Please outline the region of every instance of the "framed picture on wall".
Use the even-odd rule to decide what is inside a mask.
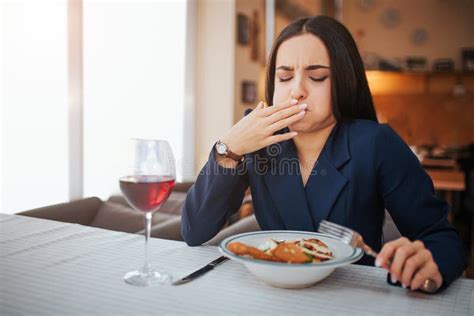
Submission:
[[[256,82],[252,81],[243,81],[242,83],[241,102],[245,104],[252,104],[256,102],[257,98],[257,86]]]
[[[251,34],[250,38],[251,44],[251,57],[252,61],[259,61],[260,49],[260,27],[259,22],[258,11],[255,10],[253,13],[253,17],[251,23]]]
[[[237,35],[238,43],[244,45],[248,45],[250,41],[250,30],[249,19],[246,15],[238,13],[237,18]]]

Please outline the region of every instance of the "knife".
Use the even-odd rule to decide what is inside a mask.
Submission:
[[[190,274],[184,277],[173,282],[172,281],[172,285],[179,285],[187,283],[201,276],[209,271],[213,270],[215,267],[224,262],[230,259],[224,256],[222,256],[218,258],[209,263],[205,266]]]

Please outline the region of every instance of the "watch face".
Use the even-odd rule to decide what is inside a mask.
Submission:
[[[222,143],[218,143],[216,147],[217,153],[221,155],[225,155],[227,151],[227,147],[226,145]]]

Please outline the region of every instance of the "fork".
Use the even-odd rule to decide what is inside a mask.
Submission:
[[[369,246],[365,243],[361,235],[357,232],[349,228],[327,221],[323,220],[320,224],[318,230],[319,232],[331,235],[337,238],[344,243],[356,248],[361,248],[366,254],[375,258],[378,254]],[[421,288],[424,292],[433,293],[437,291],[437,286],[433,279],[428,279],[422,284]],[[389,267],[393,260],[389,259],[387,263]]]

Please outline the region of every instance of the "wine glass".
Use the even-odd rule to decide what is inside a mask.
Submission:
[[[153,286],[167,283],[172,279],[170,274],[149,265],[148,258],[148,244],[153,214],[165,203],[171,192],[174,185],[176,172],[175,169],[175,162],[172,151],[167,141],[161,140],[137,139],[131,139],[131,159],[129,169],[126,176],[120,178],[120,188],[123,194],[130,205],[137,210],[144,212],[145,222],[145,258],[142,270],[136,270],[126,273],[123,279],[130,284],[140,286]]]

